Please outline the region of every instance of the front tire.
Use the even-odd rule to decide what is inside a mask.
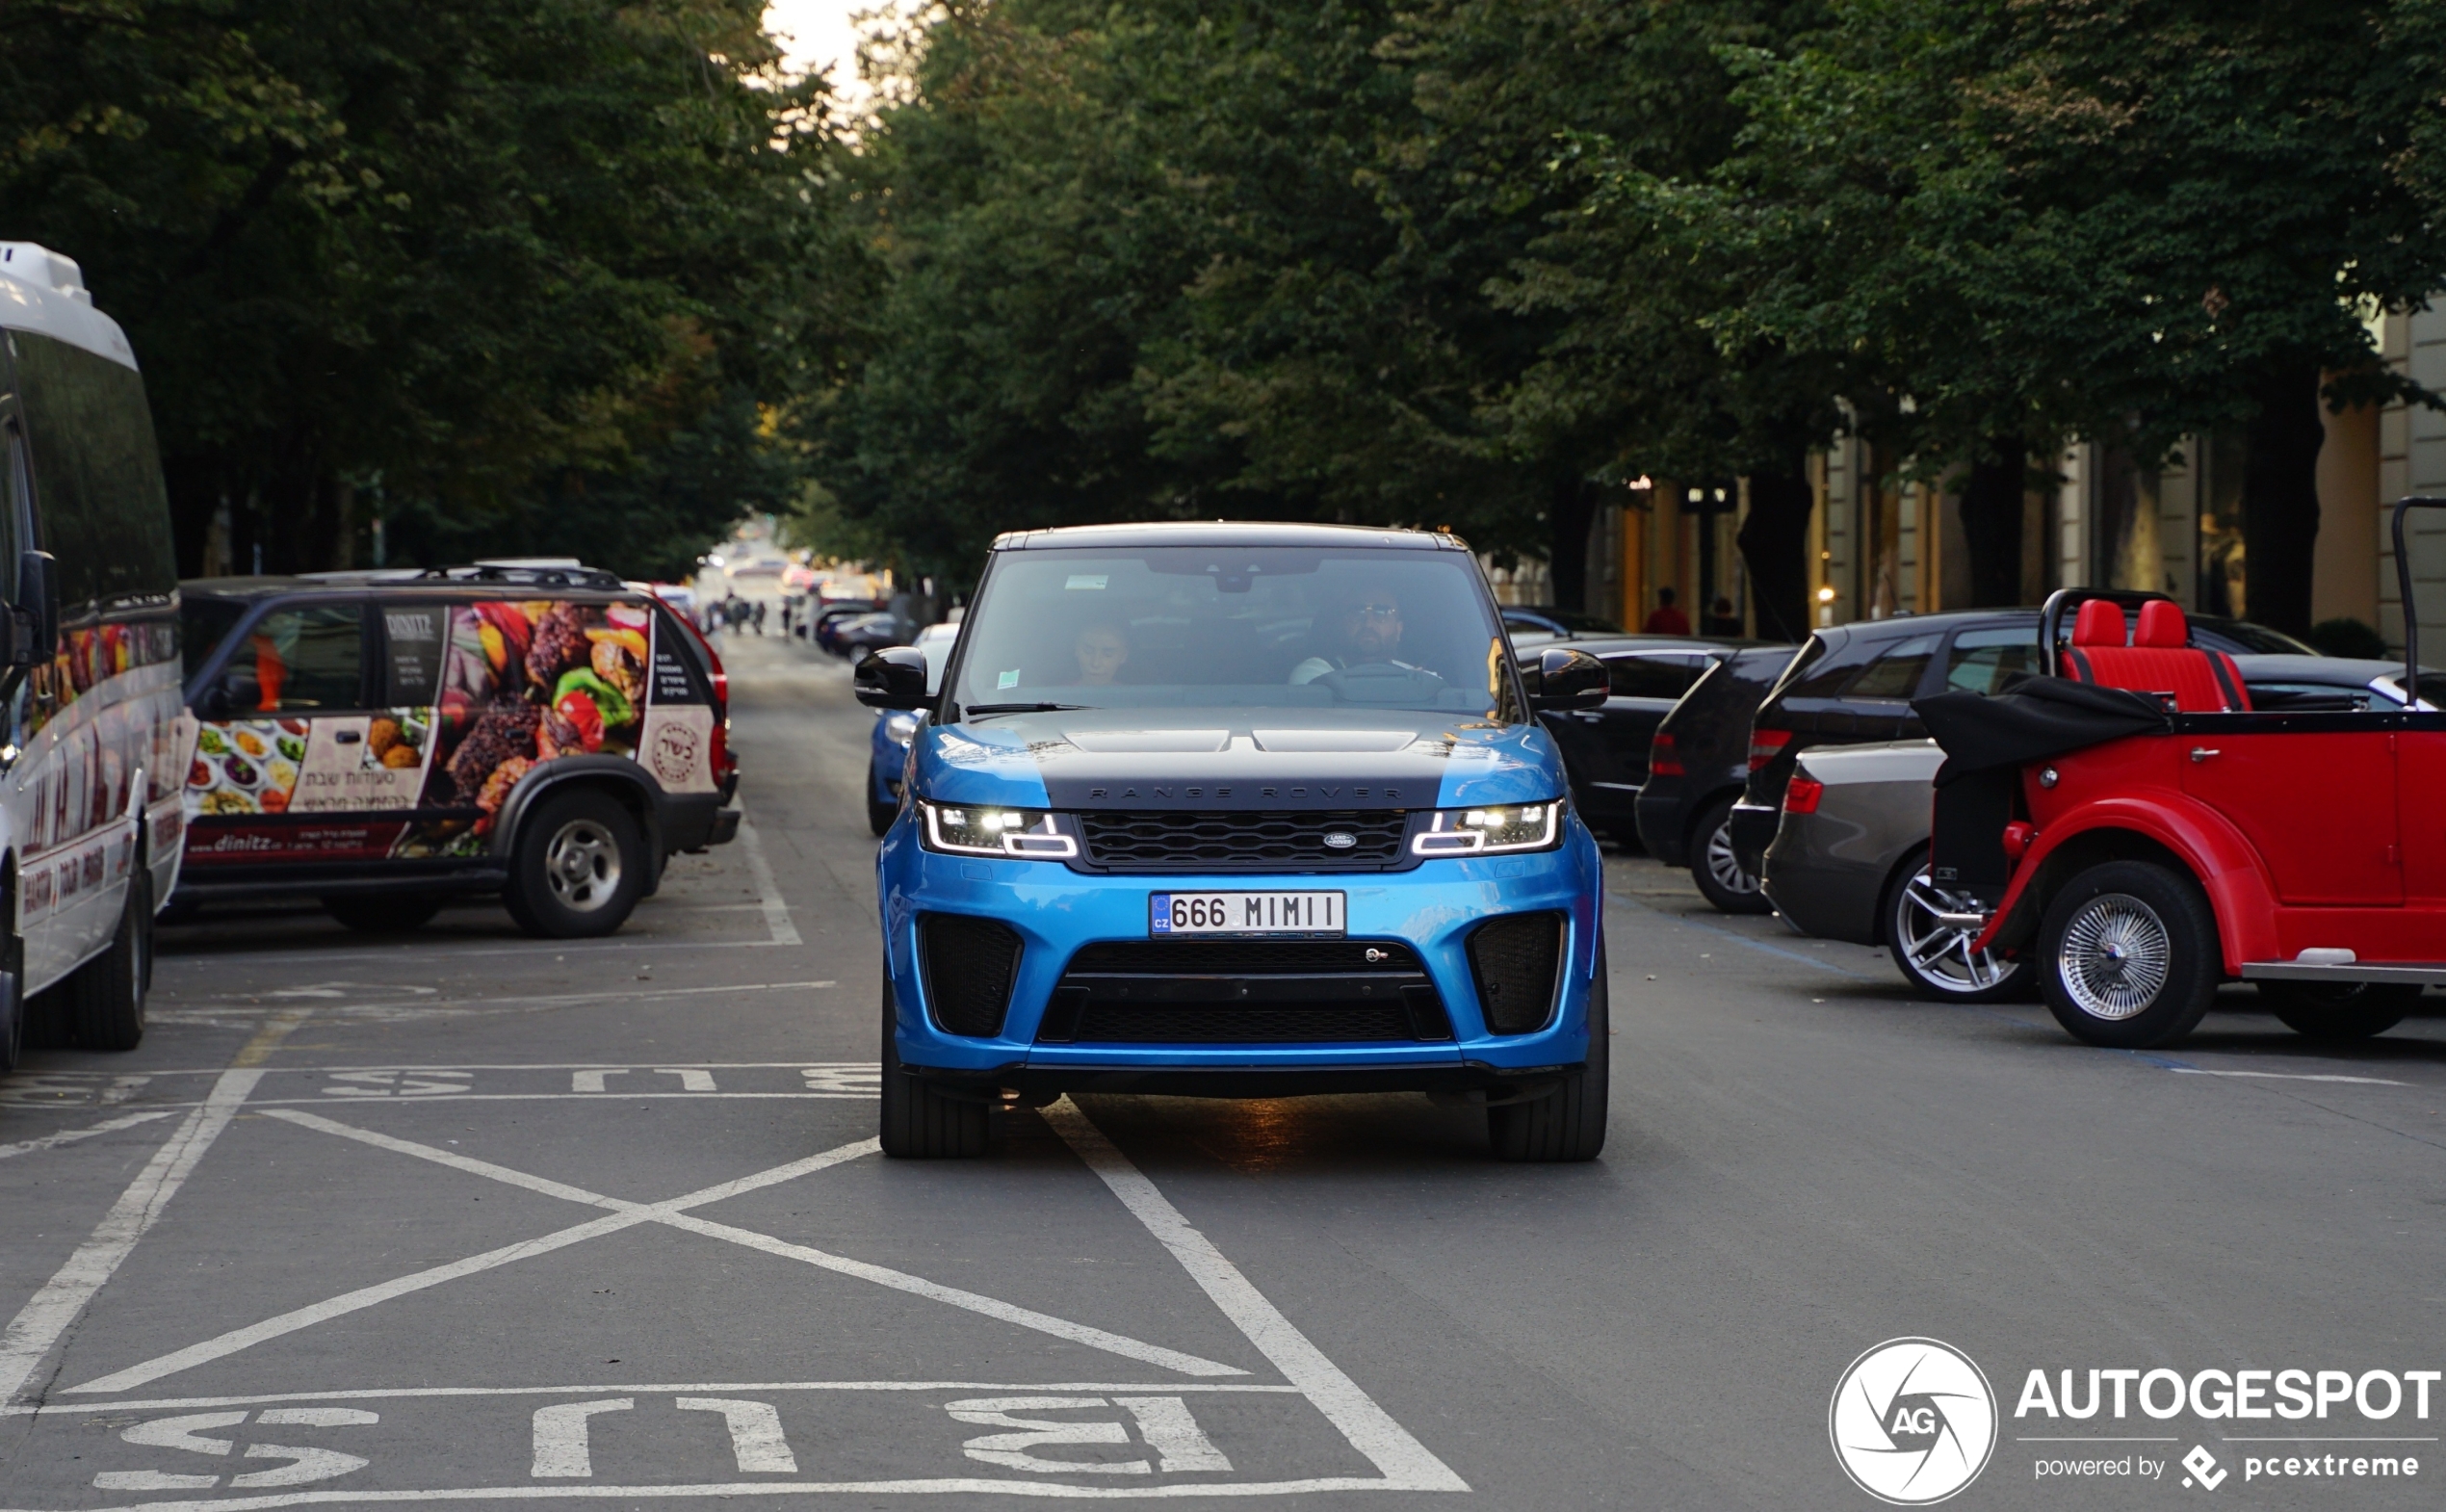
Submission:
[[[2371,1038],[2389,1030],[2409,1014],[2423,992],[2418,984],[2359,983],[2326,987],[2301,982],[2264,981],[2253,984],[2273,1014],[2289,1029],[2316,1042],[2342,1043]]]
[[[2106,1048],[2136,1049],[2167,1044],[2190,1032],[2206,1013],[2222,977],[2222,954],[2213,912],[2192,878],[2154,863],[2116,860],[2093,867],[2071,878],[2048,905],[2041,926],[2040,975],[2045,1002],[2060,1024],[2079,1040]]]
[[[1497,1159],[1517,1162],[1559,1163],[1593,1160],[1600,1153],[1606,1135],[1609,1103],[1610,1016],[1606,956],[1600,940],[1590,989],[1587,1012],[1589,1042],[1584,1067],[1567,1074],[1555,1091],[1531,1101],[1486,1108],[1491,1148]]]
[[[872,795],[880,785],[876,769],[871,758],[866,787],[867,798],[866,807],[871,833],[877,837],[883,836],[897,818],[898,803],[878,801]]]
[[[1735,798],[1728,796],[1709,806],[1703,814],[1696,827],[1690,871],[1695,883],[1710,904],[1723,913],[1740,915],[1761,915],[1773,912],[1773,905],[1760,889],[1760,877],[1743,869],[1732,844],[1730,824]]]
[[[28,1004],[24,976],[24,951],[22,939],[11,935],[0,949],[0,971],[6,974],[0,980],[0,1015],[5,1015],[5,1023],[0,1023],[0,1074],[13,1071],[20,1062],[25,1042]]]
[[[1991,951],[1972,953],[1966,949],[1975,932],[1939,923],[1939,914],[1976,911],[1976,899],[1935,886],[1924,850],[1905,861],[1888,889],[1883,924],[1890,955],[1904,978],[1922,998],[1944,1002],[1989,1002],[2025,994],[2036,972],[2028,961],[2011,961]]]
[[[948,1097],[922,1079],[904,1072],[897,1055],[895,1000],[887,962],[881,989],[881,1009],[879,1141],[883,1155],[897,1159],[967,1159],[986,1153],[988,1108],[981,1103]]]
[[[117,1052],[134,1050],[143,1037],[152,947],[153,911],[150,877],[140,857],[130,876],[120,920],[108,948],[75,971],[68,981],[68,1005],[74,1040],[83,1049]]]
[[[601,791],[583,788],[547,795],[521,822],[502,900],[524,932],[542,938],[581,938],[607,935],[620,928],[643,892],[650,863],[638,823],[623,806]]]

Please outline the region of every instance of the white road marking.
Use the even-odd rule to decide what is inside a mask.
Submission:
[[[802,943],[779,891],[762,847],[760,835],[742,816],[737,835],[752,881],[757,892],[772,946],[795,946]]]
[[[377,1065],[299,1065],[261,1068],[267,1077],[289,1075],[321,1077],[337,1072],[379,1071],[404,1073],[473,1072],[489,1071],[531,1072],[588,1069],[640,1069],[636,1065],[600,1062],[523,1062],[444,1065],[425,1063]],[[795,1069],[846,1069],[879,1073],[878,1061],[824,1062],[798,1059],[758,1062],[705,1062],[684,1063],[710,1070]],[[83,1091],[105,1081],[105,1073],[50,1073],[39,1079]],[[146,1080],[176,1076],[219,1077],[226,1067],[200,1067],[159,1070],[146,1074]],[[814,983],[824,987],[833,983]]]
[[[323,1490],[273,1495],[125,1503],[118,1512],[269,1512],[302,1505],[556,1499],[646,1500],[823,1495],[974,1495],[1077,1499],[1178,1499],[1193,1498],[1248,1498],[1343,1491],[1380,1492],[1420,1489],[1375,1477],[1336,1476],[1259,1482],[1194,1482],[1119,1486],[975,1477],[854,1481],[753,1481],[670,1485],[520,1485],[413,1490]],[[51,1512],[27,1506],[0,1507],[0,1512]]]
[[[1407,1490],[1469,1491],[1468,1484],[1394,1421],[1275,1308],[1065,1096],[1038,1111],[1043,1118],[1177,1261],[1233,1324],[1384,1474],[1389,1484]]]
[[[607,1081],[609,1077],[629,1075],[629,1069],[585,1070],[572,1073],[572,1092],[579,1094],[601,1094],[607,1091]]]
[[[263,1073],[249,1066],[224,1072],[201,1105],[195,1108],[121,1194],[88,1238],[15,1316],[0,1339],[0,1400],[13,1399],[33,1382],[53,1346],[131,1252],[232,1118]]]
[[[603,1413],[634,1410],[632,1398],[614,1398],[574,1403],[556,1404],[537,1409],[533,1416],[533,1456],[531,1475],[534,1477],[591,1477],[589,1418]]]
[[[519,997],[446,998],[416,1002],[416,1008],[437,1011],[458,1007],[479,1008],[545,1006],[641,1001],[769,991],[831,989],[838,986],[838,979],[813,979],[800,981],[649,989],[634,991],[575,993]],[[209,998],[178,1003],[175,1010],[189,1012],[245,1012],[263,1009],[264,1005],[247,1000],[227,998]],[[434,988],[419,988],[427,994],[439,991]]]
[[[998,1426],[1019,1430],[975,1437],[964,1442],[963,1452],[973,1460],[1036,1473],[1146,1474],[1153,1472],[1148,1460],[1094,1461],[1039,1458],[1028,1452],[1032,1447],[1058,1445],[1128,1445],[1128,1429],[1118,1421],[1080,1421],[1015,1417],[1016,1412],[1062,1411],[1107,1406],[1104,1398],[1088,1396],[1023,1395],[957,1400],[944,1405],[952,1420],[969,1424]]]
[[[974,1392],[1009,1393],[1028,1392],[1300,1395],[1300,1388],[1291,1385],[1249,1382],[1010,1382],[918,1379],[772,1382],[606,1383],[501,1387],[425,1387],[371,1388],[91,1403],[21,1404],[0,1407],[0,1417],[53,1417],[109,1411],[168,1411],[295,1401],[379,1400],[468,1397],[565,1396],[613,1393],[635,1395],[668,1394],[889,1393]]]
[[[1113,1397],[1114,1403],[1130,1412],[1136,1421],[1142,1439],[1159,1455],[1158,1469],[1165,1473],[1203,1472],[1229,1472],[1233,1468],[1228,1458],[1215,1447],[1196,1421],[1181,1395]]]
[[[879,1143],[870,1138],[648,1208],[626,1203],[603,1218],[361,1289],[235,1330],[71,1389],[76,1394],[118,1393],[340,1316],[466,1276],[652,1220],[664,1211],[722,1198],[792,1179],[875,1152]],[[295,1111],[272,1108],[264,1114],[347,1135],[383,1147],[405,1146],[405,1152],[490,1176],[502,1168],[399,1141]],[[614,1200],[518,1173],[508,1173],[519,1186],[593,1206],[613,1206]]]
[[[716,1090],[715,1079],[709,1071],[691,1068],[656,1068],[654,1074],[678,1078],[682,1091],[690,1093],[711,1093]]]
[[[0,1147],[0,1159],[12,1157],[59,1146],[107,1133],[115,1132],[172,1115],[169,1109],[149,1111],[118,1117],[86,1129],[65,1132]]]
[[[798,1466],[783,1433],[777,1411],[770,1403],[753,1400],[683,1396],[676,1401],[678,1411],[720,1412],[724,1419],[740,1473],[797,1473]]]
[[[2307,1082],[2410,1086],[2417,1083],[2386,1079],[2340,1075],[2289,1074],[2258,1071],[2220,1070],[2187,1066],[2168,1067],[2175,1073],[2228,1078],[2288,1080]]]
[[[283,1108],[266,1108],[263,1114],[567,1201],[613,1210],[608,1217],[364,1289],[231,1332],[71,1389],[78,1394],[120,1392],[350,1312],[466,1275],[646,1222],[659,1222],[868,1281],[1193,1376],[1246,1374],[1235,1368],[815,1248],[688,1215],[686,1210],[784,1181],[878,1150],[873,1138],[660,1204],[639,1205],[468,1157]]]

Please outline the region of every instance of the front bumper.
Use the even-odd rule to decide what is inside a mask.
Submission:
[[[1425,861],[1408,872],[1311,874],[1084,874],[1054,862],[965,858],[925,851],[906,812],[887,835],[878,854],[879,891],[898,1057],[913,1072],[954,1081],[1045,1092],[1095,1088],[1244,1096],[1333,1090],[1482,1090],[1521,1085],[1585,1062],[1587,1001],[1601,927],[1601,869],[1594,838],[1574,818],[1559,849],[1526,855]],[[1453,1035],[1445,1040],[1227,1044],[1035,1042],[1054,987],[1078,950],[1092,943],[1148,940],[1148,896],[1154,892],[1327,889],[1346,893],[1347,939],[1397,942],[1415,952],[1442,1000]],[[1021,936],[1021,956],[1000,1032],[991,1038],[947,1034],[928,1012],[916,921],[924,912],[997,919]],[[1487,1031],[1466,947],[1467,935],[1493,915],[1558,911],[1568,920],[1555,1009],[1544,1028],[1527,1034],[1498,1035]]]

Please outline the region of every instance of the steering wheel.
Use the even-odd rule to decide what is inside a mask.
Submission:
[[[1327,673],[1314,680],[1332,691],[1338,699],[1357,703],[1387,702],[1421,695],[1432,696],[1446,686],[1445,680],[1432,671],[1389,662],[1360,664]]]

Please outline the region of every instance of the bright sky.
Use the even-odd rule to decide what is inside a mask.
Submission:
[[[766,28],[781,40],[788,63],[794,69],[826,70],[837,93],[846,102],[862,101],[866,92],[857,75],[855,59],[856,32],[849,19],[854,12],[875,9],[876,0],[772,0],[766,12]]]

